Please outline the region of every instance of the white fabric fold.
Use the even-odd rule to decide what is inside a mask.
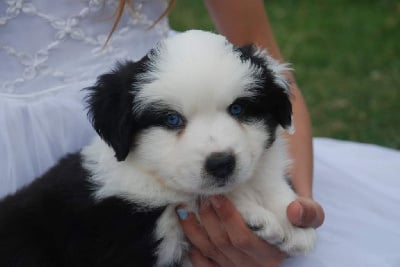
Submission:
[[[400,266],[400,224],[400,151],[390,149],[374,145],[319,138],[314,138],[315,167],[314,188],[314,198],[323,206],[326,213],[326,221],[318,230],[318,241],[316,250],[309,256],[290,259],[285,262],[284,267],[353,267],[357,266],[386,267],[395,267]]]

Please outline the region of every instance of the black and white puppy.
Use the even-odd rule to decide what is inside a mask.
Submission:
[[[248,225],[254,226],[256,234],[267,241],[277,245],[290,255],[305,254],[313,248],[316,236],[313,229],[296,228],[287,220],[286,207],[297,197],[285,179],[289,161],[282,133],[293,125],[288,83],[284,76],[287,66],[274,60],[264,51],[253,46],[235,47],[220,35],[199,31],[189,31],[174,36],[162,42],[139,61],[119,64],[114,71],[99,77],[97,83],[89,89],[88,108],[93,125],[100,137],[77,154],[70,155],[30,185],[0,201],[0,266],[175,266],[190,265],[187,259],[188,246],[175,214],[175,206],[182,202],[196,212],[196,200],[201,197],[224,193],[241,213]]]

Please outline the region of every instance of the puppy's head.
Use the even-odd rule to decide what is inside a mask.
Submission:
[[[272,59],[263,51],[253,46],[235,47],[220,35],[199,31],[189,31],[172,37],[161,43],[138,62],[130,62],[119,64],[113,72],[100,76],[88,99],[89,111],[95,131],[113,148],[117,160],[134,165],[157,178],[164,186],[177,190],[199,194],[212,194],[225,192],[250,178],[261,156],[274,143],[278,128],[289,128],[291,124],[291,108],[288,85],[283,75],[286,67]]]

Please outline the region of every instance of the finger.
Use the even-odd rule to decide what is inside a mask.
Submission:
[[[202,225],[208,234],[211,241],[220,249],[224,249],[231,246],[229,238],[224,228],[211,205],[210,201],[202,200],[199,206],[199,214]]]
[[[287,215],[292,224],[301,227],[309,227],[318,228],[324,222],[325,216],[324,212],[321,206],[315,201],[311,199],[307,198],[300,198],[290,203],[287,209]]]
[[[200,204],[199,213],[202,225],[208,234],[211,241],[222,254],[224,254],[226,261],[224,262],[216,262],[222,266],[256,266],[252,264],[253,260],[245,253],[233,246],[226,231],[223,226],[210,202],[207,200],[203,200]]]
[[[218,265],[211,260],[204,256],[202,254],[199,250],[194,247],[191,250],[190,254],[190,258],[191,262],[194,267],[218,267]]]
[[[229,261],[225,257],[216,247],[210,240],[207,233],[199,223],[196,217],[193,213],[189,212],[189,213],[182,207],[178,207],[176,211],[178,215],[180,224],[185,235],[189,239],[190,243],[200,251],[202,255],[219,263],[229,264]]]
[[[272,261],[281,262],[286,256],[280,250],[257,237],[247,226],[240,214],[229,200],[223,196],[210,197],[213,207],[221,223],[223,224],[231,242],[235,247],[243,251],[253,259],[255,259],[259,264],[264,266]]]
[[[322,225],[325,219],[325,216],[324,211],[320,205],[320,204],[315,201],[311,199],[305,198],[300,198],[299,200],[304,209],[302,222],[301,226],[306,227],[310,227],[317,228]]]

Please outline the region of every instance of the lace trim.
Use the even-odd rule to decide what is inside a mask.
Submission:
[[[91,36],[86,33],[82,24],[85,20],[91,16],[96,15],[103,10],[105,6],[109,6],[112,11],[116,8],[117,1],[113,0],[84,0],[83,7],[79,13],[66,18],[57,17],[40,10],[34,3],[34,1],[26,0],[6,0],[7,8],[4,16],[0,16],[0,29],[12,21],[23,15],[38,18],[46,23],[55,32],[53,38],[46,47],[40,47],[35,53],[28,53],[17,49],[0,41],[0,53],[2,52],[10,57],[21,66],[21,75],[13,80],[3,81],[0,85],[0,91],[9,94],[18,93],[17,88],[26,82],[41,76],[46,76],[54,78],[61,82],[73,79],[77,80],[85,78],[84,73],[79,77],[70,77],[62,71],[54,67],[49,66],[48,60],[63,43],[67,40],[73,40],[92,47],[91,52],[93,56],[110,57],[117,54],[121,50],[114,44],[119,40],[131,29],[143,29],[143,32],[155,22],[142,12],[143,8],[143,2],[138,1],[134,1],[131,6],[127,6],[126,10],[130,13],[127,17],[127,22],[114,33],[110,43],[104,48],[103,48],[108,32],[103,33],[96,36]],[[169,29],[167,21],[162,21],[153,29],[161,38],[167,36]]]

